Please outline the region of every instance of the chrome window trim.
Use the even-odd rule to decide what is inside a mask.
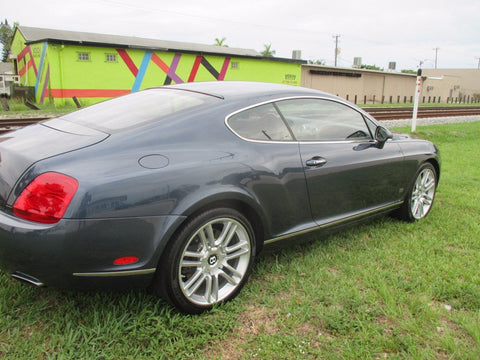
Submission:
[[[378,121],[370,117],[367,113],[352,106],[352,104],[345,100],[333,98],[325,96],[308,96],[303,95],[299,96],[295,96],[283,97],[271,100],[261,102],[242,108],[231,113],[226,116],[224,122],[228,129],[236,136],[242,140],[255,143],[272,144],[292,144],[296,145],[301,144],[329,144],[333,143],[336,144],[363,143],[367,139],[359,140],[327,140],[323,141],[319,140],[318,141],[292,140],[281,141],[257,140],[246,138],[237,133],[228,123],[229,118],[237,114],[247,110],[253,109],[253,108],[268,104],[273,104],[277,102],[288,100],[307,99],[312,99],[332,101],[346,106],[372,121],[377,126],[379,126]],[[374,140],[373,137],[372,139],[368,139],[368,141]]]

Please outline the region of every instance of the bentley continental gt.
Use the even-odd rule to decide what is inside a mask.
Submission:
[[[62,288],[149,287],[183,312],[199,313],[235,297],[247,280],[256,256],[262,248],[280,241],[294,241],[309,232],[332,228],[378,214],[393,213],[406,221],[416,221],[426,217],[432,206],[440,174],[440,151],[431,142],[391,133],[387,128],[356,106],[338,97],[311,89],[277,84],[246,82],[207,82],[174,85],[144,90],[96,104],[63,116],[0,136],[0,265],[14,278],[35,285]]]

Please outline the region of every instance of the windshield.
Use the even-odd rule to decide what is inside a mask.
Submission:
[[[68,121],[96,129],[106,132],[114,132],[167,118],[169,116],[199,107],[207,103],[218,101],[220,99],[207,95],[193,92],[171,89],[159,88],[141,91],[102,102],[63,116],[62,119]]]

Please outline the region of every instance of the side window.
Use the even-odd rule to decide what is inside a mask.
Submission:
[[[371,135],[362,114],[351,108],[343,104],[331,100],[315,99],[291,99],[277,102],[277,106],[291,128],[296,139],[300,141],[334,141],[343,140],[370,139]]]
[[[231,116],[227,121],[228,126],[238,135],[244,138],[253,140],[272,141],[289,141],[293,140],[288,129],[275,108],[271,103],[246,110]]]

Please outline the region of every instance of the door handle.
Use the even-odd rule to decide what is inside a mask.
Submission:
[[[316,156],[306,161],[306,165],[310,167],[319,167],[324,165],[328,162],[327,161],[326,159],[319,156]]]

